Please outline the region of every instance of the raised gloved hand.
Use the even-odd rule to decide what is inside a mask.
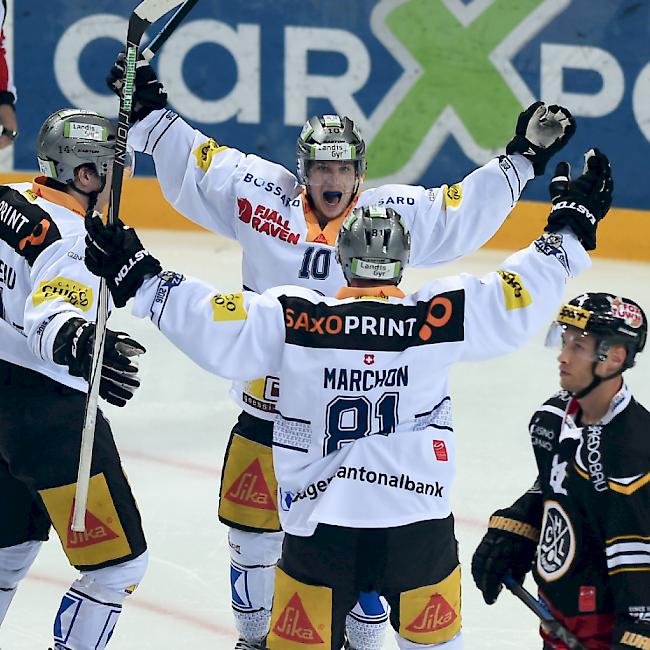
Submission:
[[[546,106],[543,102],[535,102],[519,115],[516,126],[515,135],[506,147],[506,154],[519,153],[531,161],[536,176],[544,175],[546,164],[553,155],[566,145],[575,132],[576,126],[575,121],[568,109],[557,105]]]
[[[130,119],[131,124],[142,119],[154,110],[165,108],[167,104],[167,94],[163,85],[158,79],[151,65],[140,54],[136,65],[136,70]],[[123,81],[125,55],[122,51],[118,56],[106,79],[107,87],[121,98]]]
[[[99,389],[99,395],[110,403],[122,408],[140,385],[137,375],[138,370],[136,357],[146,352],[144,347],[125,333],[106,330],[103,359]],[[53,355],[54,361],[58,364],[67,366],[70,374],[90,380],[93,347],[96,325],[81,318],[75,317],[65,322],[55,337]]]
[[[565,227],[571,228],[586,250],[593,250],[596,246],[596,233],[598,224],[607,213],[611,205],[613,189],[613,182],[609,160],[599,149],[591,149],[586,153],[583,174],[575,180],[570,179],[570,165],[566,162],[560,162],[556,167],[554,176],[549,186],[549,191],[553,204],[545,230],[549,232],[556,232]]]
[[[123,307],[136,293],[146,278],[157,275],[162,269],[160,262],[145,249],[136,232],[118,219],[116,223],[109,226],[104,224],[99,213],[87,214],[85,222],[87,232],[86,239],[85,264],[93,274],[105,278],[116,307]]]
[[[507,575],[511,575],[517,582],[522,583],[527,572],[531,569],[535,556],[539,531],[532,526],[518,519],[512,508],[495,511],[491,518],[488,530],[473,555],[471,569],[476,585],[483,595],[486,604],[494,604],[502,588],[503,581]]]

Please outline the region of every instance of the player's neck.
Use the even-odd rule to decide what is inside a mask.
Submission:
[[[589,425],[599,423],[607,413],[613,398],[618,393],[622,386],[623,380],[620,375],[611,379],[605,380],[584,397],[579,399],[581,410],[580,420],[582,425]]]

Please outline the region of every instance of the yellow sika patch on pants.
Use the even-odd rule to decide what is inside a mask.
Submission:
[[[426,644],[438,644],[451,640],[461,629],[460,565],[458,565],[450,575],[437,584],[423,587],[401,593],[400,598],[400,627],[399,634],[406,639],[415,643]]]
[[[49,515],[62,543],[64,551],[72,565],[92,566],[130,555],[131,550],[104,475],[101,473],[90,478],[85,524],[86,529],[83,533],[71,531],[71,524],[74,506],[76,483],[39,491]]]
[[[276,568],[275,587],[270,631],[266,641],[267,647],[271,650],[292,650],[307,647],[331,649],[332,593],[329,587],[307,585],[292,578],[279,568]]]
[[[266,446],[234,434],[226,459],[220,495],[219,514],[223,519],[248,527],[274,531],[280,530],[280,525],[277,508],[277,482],[274,475],[272,449]]]

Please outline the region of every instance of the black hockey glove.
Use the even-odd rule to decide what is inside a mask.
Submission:
[[[631,619],[623,623],[618,623],[614,629],[612,650],[629,650],[650,647],[650,621],[638,620],[635,621]]]
[[[527,573],[531,568],[535,557],[539,532],[536,528],[518,519],[512,508],[506,508],[495,512],[490,519],[488,531],[477,548],[473,556],[471,568],[473,578],[487,605],[495,602],[502,588],[503,580],[510,574],[517,582],[522,583]]]
[[[167,104],[167,94],[163,85],[158,79],[151,65],[140,54],[136,66],[136,71],[130,120],[131,124],[142,119],[154,110],[165,108]],[[123,51],[118,56],[106,79],[107,87],[120,97],[122,92],[125,55]]]
[[[85,263],[91,273],[105,278],[116,307],[123,307],[136,293],[146,278],[157,275],[162,269],[160,262],[145,249],[136,232],[118,219],[116,223],[110,226],[105,225],[97,212],[86,216],[85,223],[87,232],[86,239]]]
[[[138,367],[133,358],[145,353],[145,348],[125,333],[106,330],[104,352],[99,390],[99,395],[111,404],[122,407],[131,397],[140,384],[137,377]],[[53,355],[54,361],[58,364],[67,366],[70,374],[90,380],[90,375],[95,332],[95,324],[75,317],[65,323],[55,337]]]
[[[598,223],[607,213],[612,202],[613,184],[610,164],[606,156],[597,149],[591,149],[586,154],[583,174],[573,182],[570,177],[570,165],[566,162],[560,162],[556,167],[554,177],[549,186],[549,191],[553,204],[545,230],[549,232],[556,232],[565,227],[571,228],[586,250],[596,249],[596,234]]]
[[[536,176],[544,175],[546,164],[553,155],[563,148],[575,132],[576,126],[575,121],[568,109],[557,105],[546,106],[543,102],[535,102],[519,115],[516,126],[515,135],[505,148],[508,154],[519,153],[531,161]]]

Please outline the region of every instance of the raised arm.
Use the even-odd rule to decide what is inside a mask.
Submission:
[[[486,243],[497,231],[518,201],[526,183],[536,175],[543,174],[547,161],[569,141],[575,130],[574,120],[567,109],[554,105],[549,107],[538,101],[519,115],[515,135],[506,148],[507,153],[489,161],[457,183],[427,190],[421,188],[412,222],[407,224],[413,235],[412,265],[429,265],[450,261],[472,253]]]
[[[86,265],[95,274],[105,277],[116,306],[124,306],[129,299],[135,297],[133,312],[137,317],[150,319],[170,341],[196,363],[208,371],[230,379],[252,379],[277,371],[282,354],[284,339],[284,317],[281,303],[269,292],[259,295],[252,292],[223,293],[201,281],[171,272],[161,272],[160,264],[143,246],[134,230],[119,222],[112,226],[105,226],[98,215],[86,221],[87,230],[85,258]]]

